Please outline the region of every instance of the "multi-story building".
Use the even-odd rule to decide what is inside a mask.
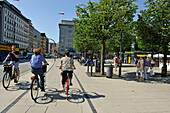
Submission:
[[[28,49],[27,47],[28,52],[33,52],[33,46],[34,32],[34,27],[32,26],[31,19],[29,22],[29,36]]]
[[[59,24],[59,31],[60,29],[59,34],[59,53],[63,54],[66,50],[71,50],[72,49],[73,51],[73,45],[72,44],[74,41],[74,36],[73,38],[74,30],[74,22],[73,21],[63,20],[62,19],[62,23]]]
[[[21,11],[17,9],[14,5],[10,4],[7,0],[0,0],[1,12],[1,27],[0,25],[1,39],[0,37],[1,41],[2,41],[10,43],[18,43],[19,45],[20,50],[26,50],[28,48],[29,34],[29,26],[28,22],[29,20],[21,14]]]
[[[34,49],[39,48],[41,48],[41,33],[36,29],[34,29],[34,40],[33,43],[34,41],[33,46]]]
[[[46,38],[46,53],[49,53],[49,40],[50,39]]]
[[[49,43],[49,52],[52,53],[55,51],[56,52],[58,52],[59,44],[57,43],[53,44],[55,43]]]
[[[0,34],[2,34],[2,29],[1,31],[2,27],[2,5],[0,5]],[[1,42],[2,35],[0,35],[0,40]]]
[[[41,48],[42,48],[44,53],[48,53],[48,51],[49,39],[47,38],[45,33],[41,33]]]

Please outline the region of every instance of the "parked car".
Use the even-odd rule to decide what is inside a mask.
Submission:
[[[73,56],[73,59],[77,59],[77,56]]]
[[[24,57],[27,59],[31,59],[31,55],[32,57],[33,53],[26,53],[28,54]]]
[[[19,59],[25,59],[25,56],[19,55]]]

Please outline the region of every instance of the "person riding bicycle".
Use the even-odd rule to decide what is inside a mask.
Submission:
[[[45,91],[44,84],[44,77],[42,67],[42,61],[47,65],[49,64],[47,62],[41,54],[42,54],[42,49],[41,48],[37,48],[34,52],[34,56],[33,54],[30,61],[31,65],[31,69],[32,67],[31,71],[35,76],[37,78],[39,74],[40,78],[40,85],[41,91]]]
[[[14,45],[12,45],[12,52],[9,53],[6,58],[3,62],[4,63],[11,57],[10,65],[14,65],[14,74],[15,72],[14,76],[15,74],[14,78],[14,82],[17,83],[18,82],[16,78],[18,74],[19,66],[19,52],[16,51],[16,46]]]
[[[66,51],[65,54],[65,58],[64,56],[61,60],[61,64],[59,69],[62,69],[63,73],[62,78],[63,91],[64,91],[65,85],[65,83],[67,79],[67,73],[69,75],[70,81],[70,85],[72,86],[73,85],[72,82],[72,77],[73,69],[77,69],[76,68],[74,64],[74,62],[72,58],[70,58],[70,54],[69,51]]]

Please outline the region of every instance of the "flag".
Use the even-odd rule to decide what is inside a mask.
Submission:
[[[80,14],[75,14],[78,16],[80,16]]]
[[[60,13],[58,14],[64,15],[64,13]]]
[[[16,1],[20,1],[18,0],[13,0]]]

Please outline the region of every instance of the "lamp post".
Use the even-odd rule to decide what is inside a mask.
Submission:
[[[122,33],[121,31],[121,34],[120,43],[121,41],[120,46],[120,59],[119,72],[119,77],[121,77],[121,73],[122,61]]]

